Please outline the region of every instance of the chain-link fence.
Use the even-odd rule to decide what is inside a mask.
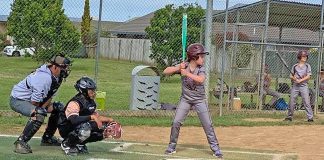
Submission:
[[[311,66],[313,75],[310,81],[310,88],[314,87],[314,80],[318,80],[319,71],[322,61],[322,8],[320,0],[307,2],[267,0],[262,1],[252,0],[238,1],[234,0],[224,1],[192,0],[170,1],[136,1],[64,0],[36,0],[32,1],[18,0],[4,0],[4,6],[0,10],[0,47],[4,49],[9,56],[26,56],[31,55],[40,61],[46,61],[51,55],[62,53],[72,57],[74,61],[71,74],[60,90],[56,99],[66,102],[74,95],[73,85],[77,79],[84,75],[96,78],[99,90],[106,93],[101,97],[104,105],[103,110],[123,115],[139,115],[143,116],[172,115],[181,94],[181,85],[180,76],[165,77],[159,73],[166,67],[180,63],[182,55],[182,23],[183,13],[188,14],[187,44],[198,42],[205,44],[211,55],[207,56],[208,76],[209,84],[206,89],[209,94],[209,103],[212,113],[232,113],[238,110],[245,112],[257,110],[276,110],[277,99],[269,104],[271,97],[266,95],[266,99],[261,98],[265,78],[262,73],[268,68],[271,78],[270,88],[288,103],[289,99],[289,89],[284,87],[291,87],[288,68],[292,67],[297,61],[296,55],[297,51],[303,49],[310,51],[308,62]],[[12,86],[26,75],[22,73],[15,77],[15,81],[6,84],[5,95],[9,94]],[[207,5],[212,5],[212,21],[208,22]],[[139,65],[155,66],[154,72],[148,67],[132,72]],[[151,81],[150,76],[161,76],[161,82]],[[136,76],[144,76],[136,83],[132,83]],[[5,99],[0,106],[7,106],[9,100]],[[130,106],[135,103],[141,105],[132,110]],[[318,85],[314,92],[314,97],[318,97]],[[26,52],[25,48],[32,48],[32,52]],[[205,32],[209,27],[211,27],[211,32]],[[300,104],[297,109],[303,108]]]
[[[309,86],[312,90],[311,99],[311,105],[317,106],[315,93],[319,88],[312,83],[319,79],[319,68],[321,68],[322,58],[322,47],[321,43],[322,39],[322,10],[321,1],[314,1],[307,3],[302,3],[294,1],[259,1],[246,5],[238,5],[216,13],[213,20],[215,45],[216,45],[216,60],[214,65],[217,65],[216,75],[224,75],[224,82],[228,83],[222,88],[227,91],[224,97],[219,97],[220,104],[225,104],[228,110],[236,109],[237,101],[241,101],[243,105],[241,107],[246,109],[269,110],[282,110],[280,97],[287,103],[290,101],[290,88],[292,87],[289,75],[293,65],[298,63],[297,54],[298,50],[306,50],[310,53],[308,61],[312,70],[312,77],[309,81]],[[300,99],[297,101],[296,110],[304,108]],[[220,96],[219,90],[223,87],[219,87],[217,94]],[[265,94],[267,98],[259,98],[264,96]],[[315,108],[321,110],[321,103],[319,108]],[[224,66],[221,66],[223,61]]]

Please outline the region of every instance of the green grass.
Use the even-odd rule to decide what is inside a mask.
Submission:
[[[131,82],[132,78],[131,73],[134,67],[142,64],[138,63],[135,63],[127,61],[119,61],[103,59],[99,59],[99,68],[97,84],[98,90],[106,92],[106,109],[111,110],[129,110],[131,88]],[[0,57],[0,75],[1,79],[0,84],[0,94],[4,96],[0,96],[0,110],[9,110],[9,98],[12,87],[27,76],[31,72],[42,64],[35,62],[31,57]],[[71,74],[61,86],[54,100],[61,101],[66,103],[76,92],[74,85],[79,78],[83,76],[88,76],[94,78],[95,72],[95,59],[72,59],[74,60]],[[176,75],[167,78],[161,82],[160,89],[160,102],[175,104],[178,102],[181,91],[180,77]],[[243,104],[249,104],[251,100],[250,94],[239,94]],[[215,86],[216,76],[215,74],[211,74],[210,83],[210,90]],[[215,104],[219,102],[214,96],[210,96],[210,104]],[[139,73],[145,74],[153,72],[149,69],[147,69]],[[257,95],[253,94],[253,103],[257,102]],[[224,103],[225,103],[227,96],[226,94],[224,97]],[[241,81],[239,78],[237,81]]]
[[[98,81],[97,79],[98,90],[106,92],[106,108],[110,110],[129,109],[130,96],[131,90],[131,82],[132,78],[131,74],[132,70],[135,66],[140,65],[139,63],[133,63],[126,61],[119,61],[100,59],[99,66]],[[0,74],[1,78],[0,85],[0,94],[4,96],[0,96],[0,110],[8,110],[9,97],[12,87],[17,83],[22,80],[31,72],[41,64],[38,64],[30,58],[18,57],[0,57]],[[73,66],[71,67],[72,71],[70,75],[62,85],[59,90],[55,99],[66,103],[76,92],[73,86],[78,79],[82,76],[88,76],[94,78],[95,72],[95,59],[74,59]],[[178,76],[173,76],[160,86],[160,102],[166,102],[176,104],[179,98],[181,90],[180,80]]]
[[[40,159],[53,160],[70,159],[81,160],[94,158],[99,159],[111,159],[134,160],[149,160],[172,159],[178,158],[179,159],[185,159],[189,158],[200,159],[214,159],[210,150],[207,146],[187,145],[177,145],[177,153],[172,155],[165,155],[164,151],[167,145],[167,144],[140,143],[124,142],[101,142],[91,143],[87,144],[89,150],[89,154],[80,154],[77,156],[72,157],[70,156],[66,156],[59,146],[55,147],[51,146],[44,147],[39,145],[40,139],[33,138],[29,143],[33,150],[33,154],[17,154],[13,152],[13,143],[16,138],[14,137],[5,137],[1,136],[0,139],[0,159],[16,160],[29,160]],[[269,160],[273,159],[277,155],[282,155],[281,160],[282,159],[293,160],[297,159],[297,155],[283,155],[283,153],[279,151],[263,150],[253,150],[234,148],[228,148],[224,147],[222,149],[224,156],[227,160]],[[121,149],[118,151],[111,149]]]
[[[295,114],[293,122],[287,122],[283,121],[284,117],[286,116],[286,112],[277,112],[271,113],[267,112],[243,113],[244,112],[238,113],[226,114],[220,117],[215,115],[212,118],[215,128],[220,126],[224,127],[235,126],[244,126],[248,127],[259,126],[280,126],[303,125],[324,125],[324,117],[320,116],[315,117],[315,122],[311,123],[306,122],[306,117],[304,111]],[[166,127],[170,127],[173,119],[172,115],[168,116],[115,116],[111,116],[125,126],[145,126]],[[3,133],[13,127],[22,127],[27,123],[28,118],[23,116],[0,115],[0,128],[2,129]],[[188,116],[185,121],[184,126],[201,126],[199,118],[195,115],[191,116]],[[262,118],[267,120],[264,121],[258,121],[257,118]],[[47,122],[47,120],[44,121]]]
[[[123,110],[123,114],[118,115],[111,114],[124,125],[129,125],[168,126],[171,124],[174,112],[169,112],[165,114],[157,115],[155,111],[148,112],[148,113],[141,116],[132,116],[129,109],[131,80],[132,80],[131,74],[132,70],[135,66],[140,65],[139,63],[133,63],[126,61],[120,61],[100,59],[99,63],[98,84],[98,90],[107,92],[106,103],[107,112],[103,112],[108,115],[114,111]],[[280,121],[287,115],[285,111],[278,112],[264,111],[257,111],[245,110],[238,112],[228,112],[224,107],[224,115],[220,118],[217,113],[218,108],[215,104],[216,100],[213,96],[210,100],[215,103],[210,103],[210,107],[213,111],[212,119],[216,126],[261,126],[284,125],[294,125],[305,124],[305,115],[304,111],[299,115],[295,116],[295,121],[290,123]],[[1,75],[0,87],[0,110],[7,110],[11,111],[9,104],[9,98],[12,87],[21,80],[38,66],[42,64],[38,64],[30,58],[18,57],[0,57],[0,77]],[[85,75],[92,77],[94,77],[94,73],[95,59],[74,59],[71,75],[67,79],[60,88],[55,99],[66,103],[76,92],[73,86],[76,80]],[[180,95],[181,89],[180,79],[179,76],[173,76],[161,82],[160,91],[160,102],[165,102],[173,104],[177,103]],[[26,124],[26,117],[13,117],[0,114],[0,125],[4,128],[10,128],[10,125],[16,125],[20,126]],[[200,122],[197,116],[191,117],[190,115],[186,120],[185,125],[196,126],[200,126]],[[245,118],[269,118],[278,119],[278,121],[267,121],[261,122],[255,121],[246,121]],[[320,119],[315,119],[315,124],[324,124],[323,120],[319,118]],[[149,70],[143,70],[144,75],[145,74],[152,71]],[[213,74],[211,79],[216,79]],[[210,82],[211,86],[215,82]],[[246,95],[248,100],[250,95]],[[249,103],[245,99],[244,103]]]

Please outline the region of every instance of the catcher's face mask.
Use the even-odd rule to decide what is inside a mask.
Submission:
[[[94,100],[96,96],[96,90],[94,89],[89,89],[87,90],[89,98]]]
[[[72,65],[71,60],[66,57],[65,57],[62,55],[56,55],[58,56],[54,56],[50,61],[50,63],[51,63],[59,68],[60,68],[60,78],[67,78],[71,71],[68,67]]]
[[[69,75],[71,71],[69,68],[69,66],[58,66],[61,68],[60,77],[65,78],[67,78]]]

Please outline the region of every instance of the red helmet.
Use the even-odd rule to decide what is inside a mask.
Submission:
[[[306,56],[308,60],[309,53],[307,52],[309,51],[303,50],[299,50],[301,51],[298,51],[297,55],[297,59],[300,60],[302,56]]]
[[[187,49],[187,56],[189,60],[197,60],[199,55],[202,54],[207,54],[207,55],[210,53],[206,52],[206,51],[203,45],[199,43],[194,43],[190,45],[189,45]]]

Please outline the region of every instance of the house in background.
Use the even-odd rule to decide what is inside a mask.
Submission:
[[[122,24],[110,30],[109,29],[110,34],[114,37],[121,38],[142,39],[147,39],[147,33],[145,32],[145,28],[149,26],[150,26],[150,21],[153,17],[154,16],[154,12],[150,13],[141,17],[135,18],[125,22]]]
[[[102,34],[100,35],[108,35],[108,31],[124,23],[124,22],[105,21],[101,21],[101,30]],[[70,20],[79,31],[81,31],[81,25],[82,19],[80,18],[69,17]],[[90,29],[93,32],[97,32],[98,20],[99,19],[93,18],[91,22]]]
[[[8,16],[6,15],[0,15],[0,34],[4,34],[6,31],[6,24]]]
[[[6,33],[7,29],[7,22],[8,16],[6,15],[0,15],[0,33],[1,35]],[[13,40],[12,37],[11,37],[7,35],[5,41],[6,42],[1,42],[5,45],[13,44]]]

